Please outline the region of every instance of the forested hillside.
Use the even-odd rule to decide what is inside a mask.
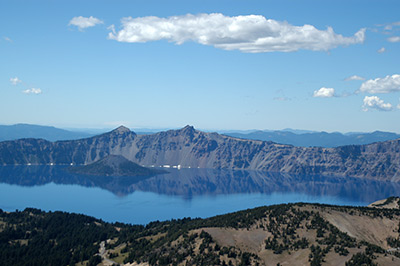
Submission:
[[[93,218],[82,215],[59,212],[45,212],[34,209],[28,209],[11,213],[0,211],[0,261],[6,265],[96,265],[102,261],[118,264],[141,263],[145,265],[270,265],[287,264],[320,265],[324,262],[335,265],[359,265],[363,263],[370,265],[400,265],[399,209],[385,209],[361,207],[347,207],[299,203],[277,205],[252,209],[205,219],[185,219],[150,223],[146,225],[129,225],[117,223],[112,224]]]

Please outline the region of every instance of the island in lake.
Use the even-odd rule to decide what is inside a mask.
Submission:
[[[134,176],[132,177],[141,176],[153,176],[158,174],[167,173],[166,171],[162,170],[146,168],[139,165],[127,159],[121,155],[109,155],[88,165],[78,166],[72,166],[67,168],[68,171],[72,173],[87,175],[106,176]]]

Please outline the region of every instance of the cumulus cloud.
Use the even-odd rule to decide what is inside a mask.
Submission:
[[[277,51],[286,52],[291,52],[301,50],[324,51],[341,46],[363,43],[365,38],[365,29],[361,29],[349,38],[335,33],[330,26],[325,30],[319,30],[311,25],[295,26],[288,23],[267,19],[260,15],[237,16],[231,17],[218,13],[211,14],[202,14],[194,15],[190,14],[163,18],[153,16],[133,18],[129,17],[121,19],[122,26],[122,30],[116,31],[111,26],[108,38],[122,42],[139,43],[143,43],[151,41],[166,40],[177,44],[181,44],[188,41],[193,41],[205,45],[209,45],[226,50],[237,50],[250,53],[273,52]]]
[[[396,92],[400,91],[400,76],[399,74],[395,74],[391,76],[389,75],[383,78],[379,78],[368,80],[362,83],[362,84],[357,93],[363,92],[364,93],[387,93]]]
[[[391,36],[393,37],[389,37],[387,40],[390,42],[394,42],[392,43],[396,42],[400,42],[400,36]]]
[[[389,103],[385,103],[383,100],[376,96],[365,96],[364,101],[363,99],[363,104],[362,109],[363,107],[363,111],[367,111],[371,109],[375,109],[381,111],[391,111],[393,110],[393,106]]]
[[[79,30],[81,31],[89,27],[93,27],[97,25],[98,24],[103,24],[103,21],[99,19],[92,16],[88,17],[79,16],[71,19],[68,25],[72,25],[78,27]]]
[[[314,91],[313,96],[313,97],[324,98],[330,98],[335,96],[335,92],[334,88],[327,88],[323,87],[318,90]]]
[[[30,88],[32,89],[27,89],[23,91],[23,93],[28,94],[41,94],[42,92],[43,91],[39,88]]]
[[[385,47],[383,47],[378,50],[377,51],[378,53],[382,53],[386,52],[386,51]]]
[[[354,75],[346,78],[345,77],[345,81],[362,80],[364,80],[366,79],[362,77],[357,75]]]
[[[12,85],[16,85],[22,82],[18,77],[13,77],[15,78],[10,78],[10,82]]]

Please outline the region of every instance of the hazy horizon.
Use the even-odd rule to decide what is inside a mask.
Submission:
[[[372,133],[377,131],[400,134],[399,132],[389,131],[373,130],[375,131],[336,131],[312,130],[300,128],[293,128],[271,129],[266,128],[264,129],[251,128],[249,129],[217,129],[199,128],[195,125],[191,125],[187,124],[179,127],[167,127],[161,128],[153,127],[155,128],[147,127],[149,128],[137,127],[129,127],[122,124],[118,126],[110,127],[60,127],[51,125],[39,124],[19,123],[14,124],[0,124],[0,126],[5,126],[28,125],[35,126],[52,127],[65,130],[72,131],[90,133],[95,134],[103,132],[111,131],[121,126],[128,127],[131,131],[146,132],[150,132],[152,133],[170,130],[178,130],[183,128],[186,126],[191,126],[198,130],[206,132],[218,132],[222,134],[227,133],[244,133],[244,134],[258,131],[271,132],[278,131],[282,131],[295,132],[296,134],[313,133],[323,133],[321,132],[330,133],[350,134],[355,133]]]

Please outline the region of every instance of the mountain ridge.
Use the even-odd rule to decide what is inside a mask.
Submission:
[[[286,128],[288,129],[276,130],[215,130],[220,134],[246,139],[269,141],[278,143],[304,147],[336,147],[346,145],[360,145],[400,138],[400,134],[389,132],[380,131],[368,132],[348,132],[344,133],[338,132],[332,132],[303,130]],[[52,126],[47,126],[31,124],[25,124],[21,123],[12,125],[0,125],[0,141],[14,140],[24,138],[39,138],[51,141],[70,140],[80,139],[102,134],[112,130],[100,129],[95,130],[93,129],[63,129]],[[142,128],[134,129],[136,135],[149,135],[164,131],[168,131],[168,129],[158,129],[158,130]],[[214,132],[209,130],[205,130],[205,132]],[[128,128],[124,127],[124,130],[129,130]]]
[[[38,138],[45,139],[51,141],[58,141],[63,140],[78,139],[93,136],[93,134],[82,132],[77,132],[58,128],[51,126],[47,126],[27,124],[19,123],[21,124],[7,125],[0,125],[0,141],[14,140],[22,138]]]
[[[350,145],[362,145],[400,138],[399,134],[389,132],[377,131],[366,133],[346,133],[334,132],[330,133],[322,131],[323,132],[307,132],[300,134],[284,130],[280,131],[263,131],[260,130],[249,133],[245,133],[245,134],[237,132],[223,133],[226,135],[240,138],[265,141],[267,140],[283,144],[306,147],[322,147],[329,148]]]
[[[351,145],[332,148],[310,147],[310,148],[279,144],[269,141],[248,140],[236,138],[216,133],[208,133],[197,130],[190,126],[177,130],[171,130],[148,135],[139,135],[123,127],[101,135],[78,140],[52,142],[34,139],[28,139],[0,142],[0,164],[66,164],[89,164],[110,154],[121,155],[138,164],[148,166],[154,165],[159,166],[165,165],[187,167],[259,170],[273,172],[284,172],[302,175],[322,175],[362,177],[383,180],[391,180],[395,181],[400,179],[400,139],[364,145]]]

